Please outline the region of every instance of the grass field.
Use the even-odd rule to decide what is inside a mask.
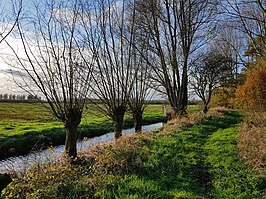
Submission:
[[[48,109],[44,108],[41,104],[35,103],[0,103],[0,159],[13,155],[21,155],[48,145],[53,145],[53,146],[64,143],[64,135],[63,124],[55,119],[51,114]],[[109,118],[97,110],[97,108],[92,105],[87,105],[79,129],[79,138],[87,137],[91,137],[103,134],[113,130],[113,125]],[[146,109],[143,116],[144,124],[148,124],[165,121],[165,118],[162,111],[162,105],[149,105]],[[133,122],[130,115],[128,113],[125,118],[124,128],[128,128],[133,126]]]
[[[237,112],[226,112],[224,116],[213,116],[198,123],[181,128],[177,125],[171,124],[162,131],[152,134],[142,134],[123,139],[114,145],[108,144],[95,147],[82,156],[77,164],[73,165],[63,162],[34,170],[22,179],[15,179],[4,193],[4,198],[16,198],[17,196],[27,198],[124,198],[137,198],[150,199],[159,198],[163,199],[174,198],[184,198],[247,199],[263,198],[265,192],[266,182],[265,176],[257,173],[245,165],[238,154],[236,143],[238,135],[239,124],[243,117]]]

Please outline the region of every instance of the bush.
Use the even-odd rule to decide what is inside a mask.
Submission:
[[[241,108],[257,110],[261,111],[266,110],[266,102],[265,104],[266,96],[266,62],[264,61],[260,61],[255,64],[252,68],[247,70],[246,75],[246,80],[244,84],[245,85],[242,85],[238,86],[236,93],[237,102],[239,107]]]
[[[220,88],[215,91],[214,91],[212,100],[211,102],[213,106],[220,106],[228,108],[233,107],[234,107],[235,101],[235,88],[227,87],[228,88],[225,87],[221,88]]]

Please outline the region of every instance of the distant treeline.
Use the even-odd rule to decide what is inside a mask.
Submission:
[[[14,94],[0,94],[0,100],[3,101],[26,101],[24,100],[34,101],[41,100],[41,97],[40,97],[36,95],[34,97],[34,95],[16,94],[18,95]]]

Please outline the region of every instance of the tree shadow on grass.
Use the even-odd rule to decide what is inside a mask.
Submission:
[[[137,171],[138,178],[148,182],[152,182],[158,186],[158,190],[154,198],[211,198],[210,193],[212,189],[212,177],[208,171],[210,166],[206,162],[207,153],[204,149],[204,145],[210,136],[219,129],[223,129],[234,126],[240,122],[243,118],[238,112],[226,112],[224,117],[216,117],[205,120],[199,124],[194,126],[184,128],[180,131],[169,135],[161,135],[161,137],[157,137],[154,143],[149,146],[150,154],[146,161],[143,162],[143,165],[138,168]],[[134,193],[134,190],[130,190],[130,194]],[[135,192],[140,194],[137,189]]]

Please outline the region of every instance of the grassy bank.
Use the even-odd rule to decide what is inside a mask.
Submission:
[[[237,152],[236,140],[238,135],[238,124],[242,120],[242,116],[236,112],[226,112],[224,116],[212,116],[200,122],[201,117],[194,117],[172,122],[162,131],[154,133],[136,135],[122,139],[115,144],[106,144],[93,147],[88,152],[81,155],[75,164],[69,164],[63,160],[43,168],[37,168],[23,178],[17,179],[5,190],[3,198],[13,198],[17,197],[26,198],[145,198],[224,198],[228,199],[232,198],[262,198],[266,185],[265,176],[254,172],[243,163]]]
[[[41,148],[63,144],[65,139],[65,135],[62,123],[56,120],[51,116],[50,112],[38,103],[0,103],[0,159],[14,155],[23,155],[33,150],[37,150]],[[79,133],[78,137],[81,139],[85,137],[92,137],[104,134],[113,130],[113,124],[108,118],[97,110],[97,108],[92,105],[87,105],[82,121],[79,127]],[[162,105],[149,105],[144,113],[143,120],[143,124],[150,124],[165,121],[165,118],[162,112]],[[131,117],[128,113],[125,118],[124,128],[133,127],[133,122]]]

